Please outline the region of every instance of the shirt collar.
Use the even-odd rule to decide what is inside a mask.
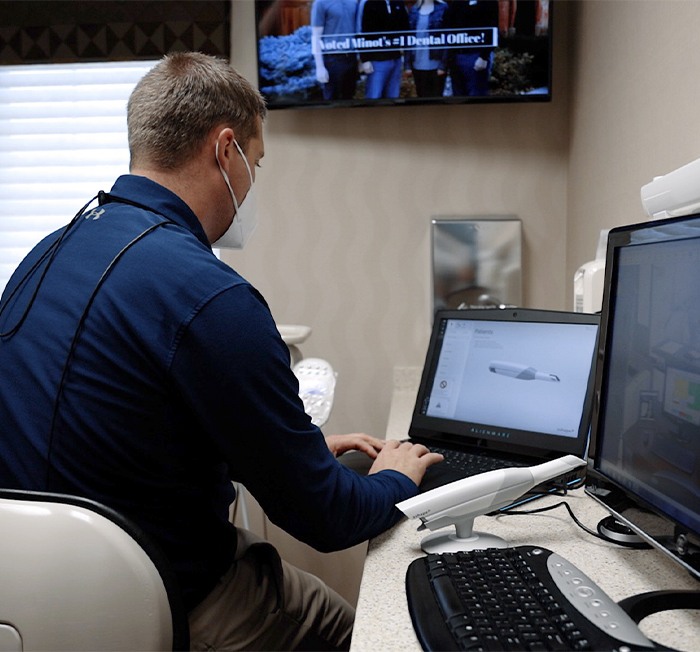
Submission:
[[[192,232],[202,243],[211,248],[201,223],[189,206],[177,195],[163,186],[143,176],[131,175],[122,175],[115,182],[109,194],[117,199],[122,199],[139,204],[165,217]]]

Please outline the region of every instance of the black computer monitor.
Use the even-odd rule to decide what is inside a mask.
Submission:
[[[595,387],[595,397],[586,492],[605,506],[617,520],[687,569],[700,580],[700,214],[614,228],[609,235]]]

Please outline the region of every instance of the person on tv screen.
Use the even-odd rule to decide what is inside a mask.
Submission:
[[[446,51],[443,47],[427,45],[423,45],[405,49],[405,67],[414,78],[417,97],[441,97],[444,91],[446,76]],[[409,13],[409,28],[416,33],[416,39],[425,39],[443,26],[444,16],[448,6],[443,0],[418,0],[412,7]]]
[[[377,47],[360,53],[361,69],[366,76],[366,84],[365,95],[366,99],[399,98],[403,71],[403,63],[402,50],[395,48]],[[371,38],[373,34],[380,35],[388,35],[394,32],[406,32],[409,26],[407,9],[404,0],[360,0],[357,21],[357,30],[359,35]]]
[[[487,96],[489,92],[489,83],[495,46],[487,37],[485,45],[476,45],[470,44],[463,47],[448,47],[448,62],[454,96]],[[463,28],[499,28],[499,8],[497,0],[452,0],[444,16],[444,27],[458,32]]]
[[[324,435],[305,412],[287,348],[259,291],[213,253],[211,246],[243,248],[255,226],[254,197],[256,170],[264,154],[262,126],[267,109],[261,95],[224,60],[193,51],[168,54],[138,82],[127,104],[130,172],[117,178],[109,193],[98,192],[67,225],[39,242],[14,272],[0,300],[0,487],[82,496],[109,506],[136,524],[170,562],[188,614],[192,650],[332,650],[348,648],[355,610],[321,580],[283,561],[272,545],[230,522],[229,511],[235,497],[234,481],[246,487],[272,521],[298,539],[324,552],[346,548],[378,535],[402,518],[394,504],[414,496],[427,467],[443,458],[423,446],[377,439],[364,434]],[[364,477],[339,462],[337,456],[355,448],[374,460]]]
[[[324,100],[345,100],[353,98],[359,76],[358,67],[358,58],[356,52],[345,52],[323,53],[323,37],[334,36],[349,38],[355,34],[358,0],[314,0],[311,11],[312,49],[316,70],[316,79],[321,84]]]

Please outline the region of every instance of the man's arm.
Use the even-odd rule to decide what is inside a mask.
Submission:
[[[295,537],[322,551],[342,549],[377,535],[395,523],[401,516],[394,504],[417,494],[417,485],[428,465],[437,459],[407,445],[395,446],[387,444],[378,455],[371,475],[363,477],[339,463],[331,452],[320,430],[312,424],[298,395],[298,383],[290,367],[288,351],[263,300],[250,286],[243,284],[223,291],[200,310],[183,335],[172,365],[173,374],[201,424],[203,433],[229,466],[231,479],[243,483],[261,505],[270,519]]]
[[[325,28],[313,26],[312,29],[312,37],[311,44],[316,70],[316,78],[318,82],[324,84],[329,81],[329,75],[324,63],[323,58],[321,42],[321,38]]]

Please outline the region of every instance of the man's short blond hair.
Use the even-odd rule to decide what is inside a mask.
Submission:
[[[146,165],[168,170],[177,169],[199,152],[211,130],[220,125],[232,128],[241,147],[245,149],[250,138],[258,134],[259,126],[258,118],[264,119],[266,114],[265,102],[260,93],[225,60],[196,52],[168,54],[140,80],[129,98],[127,110],[128,136],[132,168]]]

